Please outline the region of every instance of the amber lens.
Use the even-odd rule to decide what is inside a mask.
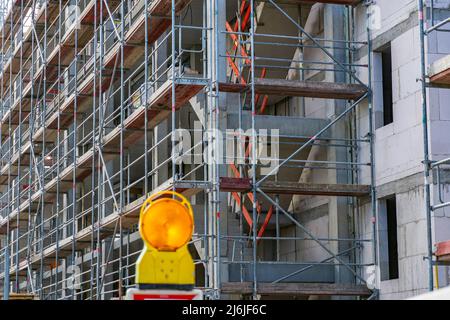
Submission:
[[[144,212],[141,223],[141,229],[144,239],[152,246],[158,250],[163,251],[174,251],[187,243],[190,239],[192,235],[193,225],[192,217],[188,210],[183,204],[176,200],[167,198],[168,199],[160,199],[151,204]]]

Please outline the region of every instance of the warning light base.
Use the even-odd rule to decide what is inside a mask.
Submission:
[[[131,288],[127,290],[126,296],[126,300],[203,300],[203,291],[196,289],[188,291],[176,290],[142,290],[134,288]]]
[[[136,279],[135,283],[141,285],[158,285],[163,284],[166,286],[180,286],[184,287],[191,286],[191,289],[195,284],[195,267],[191,256],[186,246],[183,247],[174,252],[162,252],[145,247],[138,258],[136,265]]]
[[[173,290],[190,291],[194,289],[194,285],[188,284],[184,285],[180,284],[147,284],[143,283],[145,284],[137,284],[137,288],[140,290],[165,290],[165,289],[169,290]]]

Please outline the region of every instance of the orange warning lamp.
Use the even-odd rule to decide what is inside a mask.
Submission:
[[[141,216],[139,228],[142,237],[145,242],[154,248],[159,251],[173,251],[185,245],[191,239],[193,231],[193,218],[192,209],[188,201],[182,196],[174,192],[165,192],[155,195],[159,197],[164,194],[173,195],[180,198],[181,201],[171,198],[160,198],[154,201],[152,197],[148,199],[141,209]]]
[[[194,220],[192,207],[186,198],[180,194],[172,191],[164,191],[155,194],[147,199],[143,204],[140,211],[139,230],[145,245],[136,263],[136,283],[140,289],[153,289],[157,288],[189,290],[192,289],[195,283],[195,267],[187,246],[193,234]]]

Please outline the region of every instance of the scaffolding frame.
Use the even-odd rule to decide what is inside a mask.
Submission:
[[[257,161],[255,150],[254,149],[250,160],[252,173],[251,186],[249,197],[255,199],[257,198],[257,194],[262,195],[265,200],[269,201],[272,206],[271,208],[275,208],[278,217],[279,212],[286,216],[295,224],[306,233],[306,235],[312,239],[325,249],[331,256],[317,264],[325,264],[331,260],[335,260],[339,263],[353,272],[355,277],[364,283],[366,281],[352,270],[349,265],[340,259],[340,255],[344,253],[333,253],[324,246],[319,239],[315,238],[313,234],[299,222],[285,209],[281,207],[277,201],[269,197],[267,193],[262,190],[261,186],[270,174],[262,178],[258,181],[256,173]],[[245,92],[243,100],[245,100],[245,95],[251,95],[250,102],[252,117],[252,130],[254,133],[255,127],[255,115],[257,114],[256,103],[260,94],[255,87],[256,78],[255,71],[256,60],[261,60],[261,58],[254,55],[255,39],[256,33],[249,32],[248,34],[239,30],[230,31],[228,27],[227,34],[233,36],[248,36],[251,40],[247,40],[250,44],[250,55],[240,54],[232,55],[228,53],[225,57],[230,60],[230,58],[240,60],[246,60],[250,57],[250,65],[251,71],[248,73],[250,74],[249,85],[245,84],[243,85],[248,87],[249,92]],[[306,147],[320,140],[321,135],[337,123],[349,113],[371,94],[368,89],[368,93],[364,95],[351,104],[329,124],[317,132],[317,134],[312,137],[308,137],[305,143],[302,145],[286,159],[281,159],[281,163],[269,173],[275,172],[278,169],[286,164]],[[327,41],[327,40],[321,39],[318,41],[310,35],[297,23],[277,4],[273,1],[270,0],[266,2],[269,3],[282,12],[282,13],[289,21],[296,25],[305,38],[307,38],[316,44],[333,62],[332,64],[336,65],[348,73],[350,78],[354,78],[353,80],[358,83],[362,84],[362,81],[355,77],[353,73],[347,70],[347,68],[333,57],[324,46],[319,43],[319,41]],[[264,262],[258,261],[256,257],[257,245],[253,245],[253,260],[251,264],[253,269],[253,275],[256,278],[257,270],[258,265],[264,264]],[[250,224],[253,228],[252,233],[253,237],[248,237],[248,239],[257,244],[259,240],[270,239],[270,237],[266,238],[259,235],[256,228],[256,224]],[[313,265],[311,264],[292,273],[284,276],[272,282],[277,283],[299,273],[309,269]],[[260,213],[258,209],[258,201],[251,201],[253,202],[251,219],[247,218],[247,220],[256,221],[257,217]],[[252,285],[252,294],[255,299],[258,294],[258,284],[257,280],[253,280]],[[375,188],[372,187],[370,192],[372,199],[372,206],[375,208]],[[253,22],[249,30],[253,30],[254,26],[254,12],[252,9],[249,20]],[[376,242],[376,227],[374,223],[374,238],[371,240],[373,244]],[[252,140],[252,145],[256,145],[257,138],[254,134],[251,138]],[[372,139],[373,135],[369,133],[369,139],[365,141],[370,143],[373,148]],[[368,27],[368,48],[370,53],[370,31]],[[269,66],[263,65],[258,67],[263,69],[262,73],[263,75],[266,69],[271,67]],[[236,74],[238,68],[237,68],[236,64],[231,67]],[[241,75],[235,75],[236,78],[244,82]],[[242,208],[242,200],[237,202],[240,203],[241,209],[245,214],[245,208]],[[334,239],[334,241],[350,241],[347,239]],[[227,185],[226,191],[230,191],[233,189]],[[240,47],[240,41],[239,44],[234,46],[236,51],[240,51],[235,47]],[[263,57],[262,60],[271,60],[267,57]],[[362,66],[354,65],[349,64],[356,68]],[[238,63],[238,65],[246,65],[243,61],[242,63]],[[333,239],[323,239],[326,241],[333,241]],[[376,254],[374,251],[374,261],[376,261]],[[263,34],[259,36],[275,36],[273,35],[265,35]],[[373,215],[376,216],[375,209],[373,209]],[[233,89],[227,88],[225,90],[233,91]],[[241,25],[239,18],[237,25]],[[242,86],[235,90],[242,90]],[[371,110],[371,102],[369,102],[369,107]],[[296,69],[290,66],[288,69]],[[372,174],[371,179],[374,178],[372,169]],[[329,42],[333,43],[333,40],[328,40]],[[357,238],[354,243],[358,243]],[[236,262],[241,264],[246,262]],[[319,63],[321,62],[314,61],[314,63]],[[243,110],[240,106],[239,111]],[[370,56],[368,64],[370,65]],[[240,113],[240,119],[243,117]],[[245,39],[243,42],[245,46]],[[361,165],[360,163],[355,166]],[[372,296],[375,297],[376,293]],[[237,41],[234,38],[233,41]],[[370,130],[372,133],[372,128]],[[242,175],[242,170],[240,172]]]
[[[353,41],[353,6],[346,6],[346,39],[337,40],[318,38],[310,34],[277,2],[269,0],[264,5],[271,6],[298,29],[299,37],[257,33],[256,1],[237,1],[236,29],[231,31],[222,26],[218,8],[226,8],[227,1],[193,0],[202,6],[201,23],[186,22],[191,1],[162,0],[146,1],[61,0],[55,1],[15,0],[2,27],[2,70],[8,70],[8,77],[1,75],[2,119],[0,140],[2,147],[1,160],[2,180],[7,192],[1,195],[1,215],[7,222],[3,225],[6,245],[0,254],[1,278],[15,292],[27,291],[38,295],[42,299],[102,299],[108,297],[124,298],[124,290],[133,286],[133,269],[138,252],[131,243],[136,240],[136,226],[140,204],[152,193],[166,189],[203,197],[203,230],[195,232],[191,245],[200,253],[194,262],[205,271],[199,286],[211,300],[236,291],[223,286],[222,271],[227,265],[239,265],[241,277],[239,291],[256,299],[264,291],[257,278],[259,265],[283,265],[279,258],[279,246],[282,241],[313,241],[330,255],[317,262],[292,262],[297,270],[280,276],[270,284],[277,284],[318,266],[341,267],[351,273],[355,283],[365,285],[364,267],[376,265],[376,197],[374,184],[371,88],[371,40],[369,26],[367,41]],[[281,136],[282,139],[293,139],[298,146],[264,177],[259,177],[257,145],[264,136],[255,135],[258,110],[262,113],[272,92],[265,87],[259,70],[270,73],[274,69],[294,70],[303,76],[310,71],[345,74],[341,89],[349,86],[348,102],[340,113],[312,136]],[[269,176],[279,170],[289,168],[346,171],[352,184],[358,185],[360,167],[369,167],[371,183],[367,188],[329,191],[325,195],[346,197],[356,213],[360,196],[370,197],[373,218],[373,238],[322,238],[315,235],[279,202],[284,193],[305,194],[305,191],[267,191]],[[220,140],[212,132],[221,130],[222,98],[227,93],[239,94],[239,124],[241,129],[245,107],[250,110],[251,135],[239,134],[237,140],[243,142],[247,152],[242,158],[234,157],[233,162],[245,161],[235,167],[231,185],[224,189],[223,167],[217,154],[209,155],[204,163],[190,166],[186,172],[182,158],[193,155],[202,144],[220,147]],[[276,64],[293,63],[292,59],[273,59],[255,54],[257,45],[287,45],[282,42],[297,41],[296,48],[314,47],[326,55],[326,61],[294,61],[296,65],[282,66]],[[183,128],[179,109],[199,93],[205,100],[204,125],[202,129]],[[304,150],[319,144],[326,148],[342,148],[352,150],[351,161],[320,161],[295,159]],[[239,216],[239,235],[221,234],[224,195]],[[362,138],[357,136],[356,111],[364,100],[369,102],[369,135]],[[203,135],[202,141],[181,153],[176,148],[178,128]],[[258,245],[265,241],[276,241],[278,259],[274,261],[258,261]],[[355,126],[350,137],[322,137],[344,119]],[[19,41],[19,73],[13,73],[17,50],[9,57],[12,34],[17,28],[29,42]],[[286,216],[305,236],[284,237],[280,235],[279,219]],[[182,62],[186,55],[200,56],[202,73],[191,72]],[[353,51],[365,45],[368,52],[367,66],[353,62]],[[358,258],[362,247],[366,242],[372,245],[373,262],[365,264]],[[200,49],[183,48],[185,32],[201,38]],[[370,163],[359,162],[356,150],[359,144],[369,144]],[[223,257],[222,247],[231,243],[239,248],[240,259]],[[226,37],[231,37],[238,52],[231,54],[222,51]],[[273,215],[276,219],[276,237],[263,235]],[[136,155],[129,149],[135,141],[144,138],[142,154]],[[169,132],[161,136],[152,130],[166,119]],[[369,69],[368,85],[356,77],[357,69]],[[233,71],[230,81],[225,81],[220,68],[228,63]],[[336,252],[328,247],[329,243],[349,243],[345,250]],[[261,203],[269,204],[270,210],[261,224]],[[350,295],[376,297],[376,292],[358,290]],[[252,278],[249,290],[243,276],[249,264]],[[133,177],[133,168],[145,167],[140,179]],[[252,172],[247,186],[240,187],[246,171]],[[74,282],[75,266],[80,289],[68,289]],[[345,62],[333,56],[335,50],[344,51]],[[251,243],[251,259],[245,259],[245,245]],[[160,182],[160,171],[166,171],[169,179]],[[158,159],[165,149],[172,150],[172,154]],[[241,69],[249,79],[240,82]],[[118,170],[110,162],[118,158]],[[244,207],[251,201],[251,213]],[[18,79],[18,90],[13,90]],[[348,261],[341,256],[352,256]],[[4,285],[5,293],[11,289]]]

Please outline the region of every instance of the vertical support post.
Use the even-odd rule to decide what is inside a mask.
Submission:
[[[15,185],[12,173],[11,172],[11,162],[12,152],[10,151],[8,154],[8,175],[9,199],[9,203],[13,203],[14,199],[14,195]],[[9,264],[11,264],[11,254],[13,246],[13,232],[11,229],[10,219],[8,219],[7,232],[8,236],[7,249],[10,251],[9,256]],[[10,111],[12,106],[13,100],[13,83],[12,79],[13,77],[12,68],[10,68],[9,73],[9,105],[8,107]],[[12,150],[14,142],[12,136],[12,121],[10,115],[8,118],[8,128],[9,146],[10,150]],[[10,25],[9,39],[10,41],[10,48],[13,44],[12,31],[14,26],[13,19],[10,19],[9,23]],[[10,213],[15,209],[12,205],[8,213],[8,218]],[[9,269],[8,272],[8,281],[9,279]]]
[[[10,279],[9,271],[10,267],[10,252],[7,239],[6,244],[5,253],[5,269],[4,267],[5,273],[3,293],[3,300],[9,300]],[[7,237],[8,239],[9,238],[9,233],[8,233]]]
[[[225,28],[226,0],[215,0],[213,1],[206,1],[208,21],[211,34],[208,45],[208,76],[212,84],[216,88],[209,90],[207,99],[208,103],[207,111],[208,115],[206,123],[206,132],[208,147],[212,149],[208,154],[207,164],[208,178],[212,185],[208,195],[208,210],[210,214],[210,218],[205,226],[205,234],[207,231],[209,238],[208,249],[206,253],[208,257],[208,264],[209,282],[208,287],[212,288],[213,298],[219,299],[222,277],[227,277],[226,271],[228,267],[221,264],[221,258],[222,252],[227,252],[222,249],[221,235],[226,226],[225,220],[227,207],[226,194],[220,193],[219,178],[220,174],[226,174],[226,167],[221,164],[222,144],[220,130],[226,128],[225,95],[219,92],[218,83],[226,79],[225,64],[220,62],[220,55],[225,52],[225,39],[226,35],[222,32]],[[224,241],[223,246],[227,245]]]
[[[122,168],[124,168],[124,135],[123,137],[124,129],[124,124],[125,114],[124,105],[125,96],[124,87],[125,87],[124,80],[124,52],[125,38],[124,40],[125,32],[124,23],[121,24],[120,35],[121,39],[120,40],[120,55],[121,59],[120,70],[120,120],[121,124],[120,139],[120,183],[119,190],[120,188],[119,207],[119,238],[120,242],[119,247],[119,285],[118,283],[119,298],[121,301],[122,297],[122,247],[123,243],[122,226],[122,217],[123,209],[125,205],[124,196],[124,176]],[[123,0],[120,5],[120,13],[122,20],[125,15],[125,3]],[[114,240],[116,235],[113,235],[111,244],[112,248],[111,250],[114,251]],[[144,83],[146,86],[146,79],[144,79]],[[111,197],[116,197],[113,193]],[[130,167],[127,168],[129,173]],[[145,154],[148,150],[144,150]],[[112,76],[115,77],[114,73]],[[145,14],[147,15],[147,11]],[[113,190],[110,192],[114,192]]]
[[[3,249],[5,253],[4,270],[5,278],[4,276],[3,299],[8,301],[9,297],[10,282],[9,273],[10,264],[9,257],[9,249],[10,251],[9,242],[10,235],[9,228],[9,219],[7,222],[7,227],[6,236]],[[4,20],[7,8],[5,4],[2,1],[1,8],[2,12],[1,23],[2,31],[1,31],[3,35],[2,39],[1,52],[1,68],[4,69],[4,64],[6,60],[4,55],[5,53],[5,42],[4,31],[6,24]],[[4,101],[1,101],[1,106],[2,108],[1,113],[0,112],[2,119],[5,111],[5,105]],[[5,87],[4,89],[3,80],[1,83],[1,95],[3,98]],[[1,131],[0,132],[0,140],[2,144],[4,143],[3,138]],[[8,172],[8,190],[9,188],[10,177]],[[8,217],[9,213],[9,209],[8,208],[5,217]],[[9,202],[9,189],[6,194],[8,197]],[[5,144],[6,143],[11,140],[6,140]],[[5,98],[8,99],[8,97]]]
[[[58,178],[56,185],[56,215],[57,219],[56,234],[56,240],[55,265],[58,266],[59,264],[59,233],[60,235],[59,229],[60,201],[60,197],[64,201],[66,201],[64,194],[60,196],[61,193],[60,188],[60,182]],[[57,143],[56,168],[56,174],[59,178],[60,173],[61,161],[61,146],[62,142],[61,137],[61,117],[60,104],[58,100],[57,121],[57,135],[56,139]],[[62,19],[60,18],[58,20],[58,34],[57,38],[58,42],[58,46],[61,42],[62,34]],[[61,51],[58,54],[58,67],[57,73],[58,79],[61,79]],[[46,122],[46,111],[44,110],[41,117],[43,122],[41,122],[44,127],[43,136],[45,136],[46,132],[45,124]],[[59,5],[58,10],[60,13],[60,17],[62,16],[62,1],[59,1]],[[58,275],[57,271],[55,277],[56,279],[55,292],[57,292]],[[63,202],[62,216],[64,216],[66,212],[66,209]],[[46,36],[47,29],[45,29],[45,38]],[[64,230],[62,230],[62,234],[64,235]]]
[[[251,64],[250,78],[251,84],[251,127],[252,151],[251,160],[252,182],[252,191],[253,195],[252,208],[252,232],[253,254],[252,268],[253,278],[253,300],[257,299],[257,233],[257,210],[256,206],[257,202],[257,176],[256,178],[257,170],[256,166],[257,156],[256,152],[257,146],[257,139],[255,129],[255,117],[256,113],[255,98],[255,47],[254,39],[255,29],[255,23],[254,0],[250,0],[251,9],[250,18],[251,21],[249,34],[250,38]]]
[[[177,190],[176,189],[176,183],[178,179],[176,163],[176,151],[175,153],[176,137],[176,85],[178,69],[176,64],[177,62],[176,35],[176,30],[175,26],[176,22],[176,0],[171,0],[172,4],[171,11],[171,69],[171,89],[172,93],[171,98],[171,140],[172,154],[171,154],[173,185],[173,191]]]
[[[76,246],[77,212],[77,178],[76,176],[78,151],[77,153],[78,145],[78,117],[77,119],[78,111],[78,64],[79,60],[78,47],[78,29],[76,26],[75,29],[74,36],[75,40],[73,51],[74,49],[74,60],[75,64],[74,71],[75,85],[74,92],[74,105],[73,144],[73,163],[74,163],[72,175],[72,207],[73,211],[72,216],[72,228],[71,251],[71,264],[75,266],[76,252]],[[80,1],[76,2],[77,7],[75,11],[76,13],[76,24],[78,25],[80,17],[79,15]],[[72,289],[71,299],[74,300],[76,299],[76,290]],[[66,277],[64,277],[64,281],[67,281]]]
[[[145,15],[145,22],[144,26],[145,28],[144,51],[144,90],[145,98],[143,99],[144,103],[145,112],[144,117],[144,177],[145,175],[144,184],[144,195],[147,196],[149,191],[148,180],[149,180],[148,171],[149,151],[148,122],[148,112],[149,82],[149,61],[148,57],[149,51],[148,28],[149,19],[148,10],[148,1],[145,1],[144,5]]]
[[[427,100],[426,73],[425,28],[424,4],[423,0],[418,0],[418,14],[420,38],[421,74],[421,78],[422,92],[421,96],[422,114],[423,140],[424,164],[424,195],[426,219],[427,231],[427,249],[428,271],[429,275],[428,282],[429,291],[434,291],[433,266],[432,221],[431,195],[430,180],[431,179],[430,172],[430,160],[428,134],[428,123]]]
[[[370,6],[368,5],[366,9],[366,24],[368,64],[368,98],[369,120],[369,140],[370,163],[371,197],[372,229],[372,258],[374,266],[378,267],[378,209],[377,204],[375,168],[375,160],[374,153],[375,147],[374,124],[374,113],[373,102],[372,81],[372,36],[370,22]],[[376,281],[379,281],[380,275],[377,275]]]
[[[90,299],[93,300],[94,292],[94,277],[95,273],[94,268],[94,255],[95,251],[94,248],[96,244],[95,237],[96,233],[95,227],[96,223],[95,218],[95,197],[96,189],[98,193],[98,188],[95,183],[96,168],[95,163],[95,151],[92,157],[91,194],[91,222],[92,226],[91,243],[91,255],[90,259],[91,263],[90,270]],[[98,39],[97,21],[98,3],[99,2],[95,1],[94,6],[94,24],[93,47],[93,56],[94,62],[93,71],[96,75],[97,67],[97,61]],[[96,101],[96,94],[94,94],[92,104],[93,123],[92,127],[93,132],[95,132],[96,123],[97,119],[96,114],[97,114]],[[92,136],[92,150],[97,150],[97,141],[96,136],[94,133]],[[99,136],[101,136],[102,127],[99,120]],[[96,77],[94,77],[93,81],[94,89],[94,93],[96,86]],[[97,214],[99,211],[98,206],[97,208]],[[99,115],[101,113],[99,107]],[[121,17],[121,18],[123,22],[123,17]]]
[[[23,104],[22,96],[23,90],[23,66],[22,68],[23,60],[23,47],[20,43],[20,69],[18,79],[20,79],[18,99],[20,99],[19,106],[18,133],[18,139],[14,135],[14,144],[16,144],[16,140],[18,140],[18,144],[17,153],[21,155],[22,147],[22,139]],[[20,210],[19,210],[17,215],[16,222],[16,241],[15,245],[16,249],[15,260],[15,272],[16,276],[15,281],[15,286],[16,294],[20,292],[19,264],[20,260],[20,243],[21,237],[20,218]],[[19,157],[17,163],[18,168],[17,171],[17,193],[16,197],[17,201],[16,206],[20,208],[22,188],[21,187],[21,180],[23,179],[21,169],[21,157]],[[20,42],[24,41],[23,37],[24,15],[24,0],[21,0],[20,17],[19,28],[19,32],[14,35],[19,38]],[[12,3],[12,10],[14,10],[14,3]],[[11,33],[14,31],[11,29]],[[12,59],[14,59],[13,55]]]
[[[96,261],[96,300],[101,300],[100,295],[102,291],[101,285],[102,261],[103,252],[102,251],[102,242],[100,238],[100,222],[103,217],[104,205],[103,201],[105,197],[104,179],[104,175],[101,170],[98,170],[98,207],[97,220],[95,230],[97,239],[96,244],[96,252],[97,256]],[[99,59],[98,82],[97,86],[93,88],[95,93],[99,87],[97,95],[98,99],[99,121],[100,125],[104,123],[104,118],[103,107],[103,97],[100,91],[103,85],[103,62],[105,43],[105,27],[103,19],[104,1],[100,1],[99,16],[99,42],[100,48]],[[98,152],[100,153],[102,149],[102,141],[98,140]],[[102,165],[99,153],[98,160],[99,169]],[[100,136],[102,136],[104,128],[100,127],[101,132]],[[121,17],[121,18],[123,22],[123,17]],[[95,158],[95,151],[94,156]]]

